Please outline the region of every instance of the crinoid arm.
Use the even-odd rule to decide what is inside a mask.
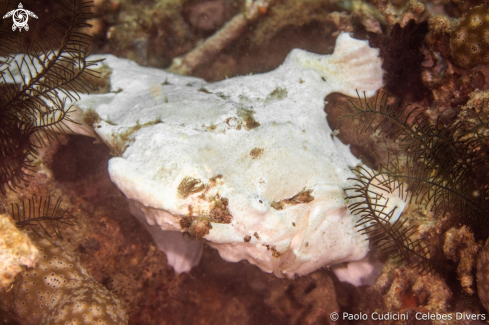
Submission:
[[[79,98],[79,94],[87,93],[94,88],[92,79],[98,77],[98,73],[91,68],[100,61],[90,61],[85,58],[91,53],[90,38],[80,30],[89,26],[85,21],[91,17],[92,2],[83,0],[63,0],[56,3],[63,15],[56,16],[40,38],[42,42],[34,42],[27,45],[23,42],[19,33],[12,33],[5,23],[0,24],[0,93],[0,193],[5,195],[7,190],[14,190],[28,183],[28,171],[34,168],[32,163],[39,147],[57,138],[57,134],[69,131],[68,122],[76,123],[69,118],[71,107],[70,102]],[[4,11],[7,6],[0,4],[0,10]]]
[[[67,213],[68,210],[62,210],[61,207],[62,199],[58,198],[52,205],[53,202],[50,197],[45,198],[41,197],[38,201],[34,196],[29,199],[19,203],[11,204],[9,213],[16,222],[17,227],[22,228],[29,228],[41,238],[45,235],[49,237],[55,236],[62,239],[61,228],[59,224],[74,225],[74,217]]]
[[[406,147],[412,146],[426,134],[432,134],[432,129],[426,118],[415,109],[408,111],[409,105],[404,107],[400,107],[400,101],[396,100],[391,104],[388,103],[389,99],[388,94],[379,92],[369,101],[364,92],[361,96],[357,90],[357,96],[360,104],[356,104],[350,100],[353,111],[341,108],[346,114],[341,118],[348,118],[352,120],[352,123],[357,123],[356,129],[359,134],[369,132],[373,132],[380,136],[389,137],[399,142],[401,146]]]
[[[93,88],[92,77],[98,77],[97,73],[90,68],[99,61],[89,61],[85,59],[90,52],[89,36],[79,32],[79,28],[91,26],[85,22],[90,16],[91,2],[75,0],[60,2],[60,10],[66,13],[67,15],[57,19],[46,29],[45,36],[47,45],[33,44],[29,46],[19,46],[18,50],[19,55],[8,54],[2,67],[2,83],[12,83],[16,87],[10,87],[4,94],[7,110],[14,110],[25,119],[34,120],[37,128],[48,133],[53,133],[52,129],[46,129],[44,120],[39,120],[40,115],[53,114],[60,111],[66,111],[67,102],[78,99],[80,93],[87,93]],[[64,120],[60,119],[58,124]]]
[[[349,206],[351,213],[359,217],[356,226],[360,233],[368,235],[370,243],[376,247],[384,256],[392,256],[406,262],[414,267],[419,267],[421,272],[431,272],[432,268],[429,249],[420,239],[414,239],[417,229],[417,225],[410,225],[407,217],[402,213],[410,199],[409,194],[403,184],[385,174],[372,171],[365,167],[360,166],[353,169],[355,175],[353,188],[345,189],[347,199],[353,202]]]
[[[462,216],[464,221],[473,227],[475,231],[487,228],[480,226],[489,222],[489,203],[487,199],[489,191],[489,164],[488,145],[489,135],[487,131],[489,120],[487,116],[475,114],[472,119],[465,121],[456,121],[442,127],[437,119],[434,126],[420,113],[406,112],[404,108],[399,107],[397,102],[391,105],[387,105],[387,94],[378,95],[370,102],[364,97],[359,97],[360,105],[353,104],[353,112],[347,111],[345,117],[358,122],[357,129],[359,133],[370,131],[375,132],[379,135],[390,136],[400,142],[400,146],[405,149],[406,157],[401,165],[398,159],[392,160],[381,167],[383,172],[391,179],[405,184],[415,202],[433,210],[456,211]]]

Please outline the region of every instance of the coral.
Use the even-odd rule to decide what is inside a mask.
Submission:
[[[16,278],[11,289],[0,293],[0,301],[3,308],[15,314],[19,322],[24,325],[38,325],[59,324],[68,322],[73,325],[86,323],[91,324],[111,324],[118,325],[127,324],[127,316],[123,303],[103,286],[94,280],[90,274],[80,263],[76,256],[63,248],[60,243],[47,238],[42,238],[33,232],[28,232],[30,238],[40,250],[40,258],[39,265],[26,269],[20,274]]]
[[[122,1],[118,9],[117,21],[107,20],[111,24],[106,33],[107,37],[106,48],[113,54],[129,58],[141,64],[153,66],[166,66],[171,62],[171,58],[191,50],[197,39],[192,33],[182,14],[185,1],[179,0],[150,1],[151,5],[146,2],[129,0]]]
[[[390,26],[394,26],[396,24],[400,24],[400,27],[404,27],[408,24],[410,20],[414,20],[418,22],[422,21],[426,15],[427,11],[424,3],[416,0],[411,0],[404,2],[405,4],[401,11],[394,7],[397,5],[393,3],[393,1],[380,0],[376,2],[376,5]]]
[[[461,106],[460,112],[457,117],[457,123],[465,123],[471,125],[478,123],[479,117],[482,116],[489,116],[489,91],[476,90],[469,95],[469,101],[462,108]],[[488,135],[489,130],[485,129],[484,135]],[[476,136],[472,132],[471,136]]]
[[[425,57],[423,64],[423,82],[432,92],[433,101],[430,103],[430,107],[425,107],[431,116],[433,125],[439,115],[441,124],[444,125],[450,124],[459,112],[459,108],[469,100],[469,95],[477,89],[485,89],[489,74],[488,66],[484,65],[479,65],[471,69],[464,69],[455,64],[450,47],[450,33],[457,20],[440,15],[436,15],[429,18],[430,31],[426,37],[423,49]]]
[[[429,275],[423,276],[416,277],[411,289],[414,295],[424,307],[431,312],[444,312],[448,311],[449,305],[448,301],[452,295],[451,290],[440,275]]]
[[[367,31],[379,34],[382,34],[381,24],[385,26],[386,21],[383,15],[379,11],[376,7],[369,3],[361,0],[349,0],[351,1],[336,2],[336,4],[349,11],[351,11],[354,17],[360,20],[360,21]],[[338,11],[334,13],[339,14]]]
[[[473,234],[468,227],[464,226],[459,229],[455,228],[449,229],[445,234],[445,242],[443,248],[445,255],[451,260],[458,263],[457,272],[463,290],[469,295],[474,295],[474,290],[473,285],[474,281],[472,271],[475,267],[477,254],[481,247],[475,242]]]
[[[439,1],[444,4],[443,8],[447,15],[451,17],[461,18],[460,17],[466,12],[472,8],[476,6],[480,5],[484,3],[484,1],[476,0],[450,0],[446,1]]]
[[[13,282],[16,275],[23,270],[23,266],[32,267],[34,266],[39,258],[39,250],[32,242],[30,238],[22,231],[18,230],[13,219],[6,215],[0,213],[0,290],[8,287]]]
[[[452,25],[452,21],[447,17],[443,15],[433,15],[428,19],[428,23],[430,31],[432,31],[436,34],[444,33],[448,33],[451,31]]]
[[[390,262],[384,266],[384,273],[377,281],[371,289],[375,291],[384,292],[383,298],[387,311],[394,311],[408,309],[413,309],[426,312],[426,311],[443,313],[447,311],[449,307],[449,300],[452,295],[452,292],[443,279],[439,275],[435,274],[420,275],[416,270],[407,268],[393,268],[394,264]]]
[[[461,66],[469,68],[482,63],[489,63],[489,5],[481,5],[467,11],[453,30],[451,34],[450,45],[454,61]]]
[[[481,251],[477,260],[477,274],[476,272],[477,279],[477,283],[478,295],[482,304],[486,310],[489,310],[489,238],[485,244]]]
[[[445,312],[448,308],[448,301],[451,296],[450,289],[439,275],[433,275],[419,276],[415,270],[404,268],[394,270],[392,282],[387,292],[384,296],[384,301],[388,311],[397,311],[409,307],[418,307],[418,303],[414,302],[414,304],[410,306],[408,302],[413,295],[419,302],[419,304],[431,312]]]
[[[445,281],[440,275],[432,274],[420,275],[418,271],[414,269],[405,267],[398,267],[394,260],[390,259],[384,264],[383,272],[374,285],[360,292],[355,293],[357,297],[353,298],[361,301],[360,308],[353,312],[361,312],[366,314],[370,314],[374,312],[381,313],[394,313],[407,314],[409,322],[385,322],[381,324],[417,324],[415,317],[416,313],[427,314],[445,314],[449,312],[451,307],[451,303],[452,291]],[[364,324],[372,325],[380,323],[370,317]],[[445,324],[447,323],[434,321],[432,324]]]

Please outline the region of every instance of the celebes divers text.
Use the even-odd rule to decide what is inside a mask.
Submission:
[[[443,313],[417,312],[413,314],[411,313],[392,313],[394,312],[382,313],[375,312],[368,314],[370,313],[362,313],[362,312],[354,314],[343,312],[342,317],[343,320],[369,320],[367,319],[376,320],[406,320],[414,318],[416,320],[482,320],[482,321],[486,320],[486,314],[471,314],[456,312],[458,313]]]

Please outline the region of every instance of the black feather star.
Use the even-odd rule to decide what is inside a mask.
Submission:
[[[399,108],[397,104],[387,105],[387,96],[378,94],[371,102],[359,97],[361,105],[353,105],[355,111],[349,112],[344,116],[360,123],[357,129],[360,134],[369,131],[395,139],[404,150],[407,156],[401,160],[397,157],[388,159],[387,163],[377,163],[380,167],[374,172],[362,167],[355,168],[354,188],[345,189],[348,199],[355,200],[349,207],[353,213],[361,216],[358,224],[361,232],[369,234],[371,243],[387,254],[394,252],[403,259],[422,266],[423,270],[431,271],[433,263],[430,259],[429,249],[419,239],[412,240],[417,226],[404,227],[408,217],[402,215],[393,219],[396,207],[387,210],[388,200],[387,196],[397,193],[397,197],[409,203],[419,204],[435,212],[439,211],[443,214],[448,211],[455,212],[461,217],[460,221],[470,226],[478,237],[487,238],[489,231],[489,149],[487,144],[489,140],[489,119],[485,116],[476,115],[471,121],[458,121],[444,127],[439,127],[438,120],[434,127],[421,113],[417,115],[414,110],[407,114],[405,108]]]
[[[0,193],[6,195],[7,191],[22,187],[28,182],[29,173],[34,167],[32,163],[40,147],[56,138],[58,133],[63,133],[70,130],[66,122],[73,122],[69,116],[71,108],[69,102],[78,99],[78,93],[87,93],[94,88],[91,78],[98,77],[97,73],[91,68],[99,62],[85,60],[90,52],[90,37],[79,30],[92,26],[85,22],[91,15],[92,2],[81,0],[64,0],[58,2],[59,10],[63,14],[54,18],[43,34],[43,44],[36,42],[25,45],[21,33],[11,33],[5,24],[0,25],[0,94]],[[8,10],[5,5],[1,10]]]
[[[354,179],[354,187],[345,189],[349,200],[354,200],[355,203],[350,204],[349,208],[353,214],[360,217],[356,225],[360,233],[368,235],[370,243],[377,247],[382,254],[403,260],[417,267],[421,267],[421,272],[431,272],[433,265],[430,261],[430,253],[429,248],[425,245],[421,239],[411,239],[417,230],[417,225],[406,226],[408,219],[403,216],[402,212],[395,211],[400,207],[395,206],[389,209],[389,196],[395,196],[396,194],[403,199],[407,199],[405,191],[402,184],[380,172],[373,172],[363,167],[358,167],[352,170],[356,176]]]
[[[20,203],[11,204],[9,213],[15,221],[18,228],[29,228],[40,237],[43,238],[43,234],[49,237],[55,236],[62,239],[60,224],[74,225],[73,221],[74,217],[68,214],[66,214],[67,210],[61,210],[61,198],[57,199],[53,207],[51,204],[51,198],[48,197],[43,200],[41,196],[38,202],[34,196],[29,199]]]

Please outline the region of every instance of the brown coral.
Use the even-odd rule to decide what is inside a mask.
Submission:
[[[474,294],[473,285],[473,280],[472,271],[475,266],[475,260],[477,253],[480,249],[479,245],[475,242],[474,235],[467,226],[463,226],[462,228],[458,229],[454,227],[448,230],[445,234],[445,242],[443,248],[445,255],[451,260],[458,263],[457,270],[458,277],[465,292],[470,295]]]
[[[489,63],[489,5],[482,5],[471,9],[466,12],[452,32],[450,43],[452,55],[456,63],[463,67],[471,67],[477,64],[485,63]]]
[[[0,291],[0,302],[3,308],[10,311],[17,316],[19,322],[24,325],[30,325],[67,324],[76,325],[84,323],[89,324],[120,325],[127,324],[128,319],[123,303],[103,286],[94,280],[90,274],[80,263],[77,257],[63,248],[60,244],[46,238],[42,238],[32,232],[29,232],[31,239],[38,247],[41,252],[40,261],[37,267],[27,269],[17,276],[11,289],[4,291]]]
[[[422,275],[415,269],[402,267],[398,268],[394,260],[390,259],[385,263],[382,275],[378,278],[376,282],[370,289],[370,295],[377,296],[382,295],[383,306],[376,306],[374,302],[370,308],[378,308],[390,312],[405,312],[414,311],[424,313],[446,313],[449,309],[449,300],[452,295],[452,291],[442,277],[435,273]]]

